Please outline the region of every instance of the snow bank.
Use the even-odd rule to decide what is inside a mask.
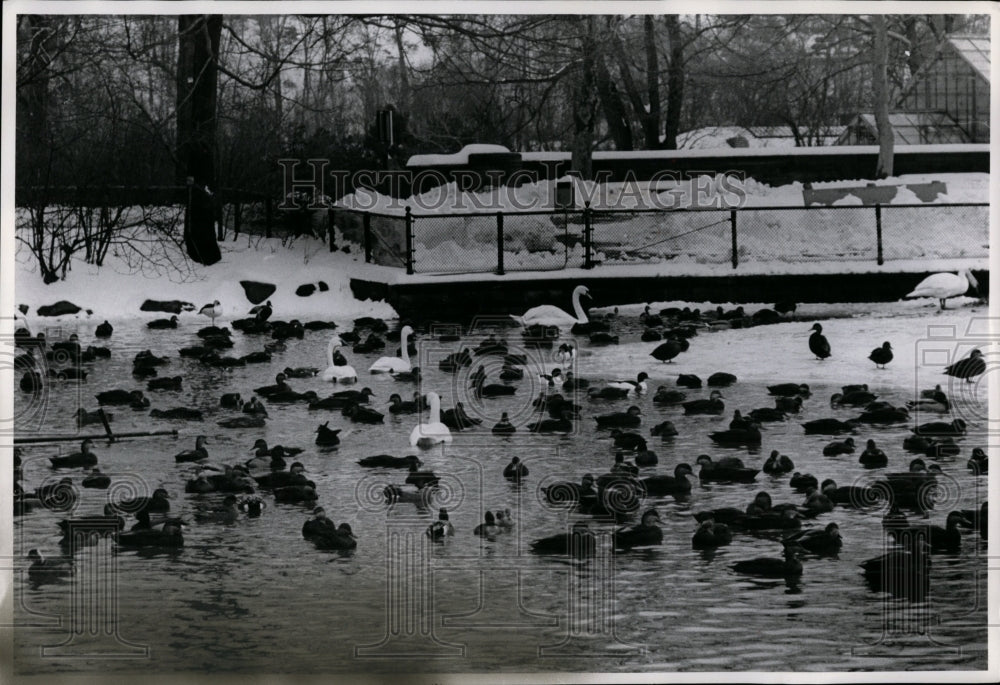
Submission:
[[[451,165],[463,165],[468,164],[470,154],[510,153],[509,149],[501,145],[487,144],[472,144],[464,146],[461,151],[451,154],[424,154],[411,156],[407,162],[407,167],[422,166]]]

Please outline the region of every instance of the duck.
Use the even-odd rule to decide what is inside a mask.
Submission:
[[[847,454],[855,452],[855,445],[854,440],[851,436],[842,441],[833,441],[824,446],[823,451],[824,456],[835,456],[841,454]]]
[[[874,589],[897,593],[922,595],[926,587],[927,576],[931,562],[927,544],[921,536],[912,535],[904,537],[905,547],[899,550],[894,550],[865,561],[860,564],[866,579]]]
[[[502,412],[501,418],[499,422],[492,427],[491,432],[496,435],[508,435],[516,432],[516,427],[511,422],[507,412]]]
[[[660,331],[653,328],[645,328],[640,337],[641,342],[658,342],[662,340],[662,335]]]
[[[666,363],[672,363],[672,360],[677,357],[680,353],[688,351],[690,344],[688,340],[684,338],[678,339],[669,339],[659,345],[650,352],[650,356],[659,361]]]
[[[711,432],[709,436],[712,441],[720,445],[727,446],[757,446],[761,444],[762,438],[759,428],[756,424],[750,423],[744,427],[731,428],[724,431]]]
[[[286,382],[286,377],[284,373],[278,372],[275,377],[275,383],[272,385],[261,386],[254,389],[254,393],[266,398],[273,394],[280,392],[285,392],[291,390],[291,388]]]
[[[600,345],[619,344],[619,336],[611,334],[607,332],[592,332],[589,336],[589,342],[593,345]],[[599,322],[592,322],[587,326],[592,328],[594,326]]]
[[[910,419],[909,411],[904,407],[882,406],[875,406],[881,403],[876,403],[868,406],[867,410],[857,417],[856,420],[862,423],[875,424],[886,424],[908,422]]]
[[[821,324],[815,323],[810,330],[813,331],[810,336],[808,344],[810,352],[814,354],[817,359],[824,360],[831,356],[831,347],[829,342],[826,337],[821,333],[823,329]]]
[[[888,363],[892,361],[893,357],[893,351],[889,341],[884,341],[881,347],[873,349],[869,355],[868,359],[875,363],[876,368],[885,368]]]
[[[170,377],[154,378],[148,381],[147,386],[147,390],[167,390],[178,391],[182,390],[182,384],[183,380],[181,376]]]
[[[647,446],[646,440],[639,434],[629,432],[628,433],[616,428],[611,430],[610,435],[614,442],[615,447],[626,450],[637,451],[645,451]]]
[[[44,557],[37,548],[33,548],[27,553],[27,558],[31,563],[28,568],[28,577],[34,582],[39,584],[44,581],[55,580],[67,575],[71,575],[75,571],[72,557]]]
[[[37,371],[27,371],[20,377],[19,386],[21,391],[31,393],[40,392],[43,387],[42,374]]]
[[[680,391],[667,389],[665,386],[659,386],[652,399],[655,404],[660,404],[671,405],[683,403],[686,399],[686,394]]]
[[[780,454],[779,450],[772,450],[771,454],[762,467],[763,472],[772,475],[780,475],[794,470],[794,463],[788,456]]]
[[[111,478],[105,474],[102,473],[99,468],[95,467],[91,469],[90,474],[84,477],[81,481],[81,487],[97,489],[107,489],[111,483]]]
[[[905,545],[907,536],[922,537],[929,545],[931,552],[958,553],[961,548],[961,532],[958,526],[972,527],[972,522],[967,519],[961,511],[956,510],[951,512],[946,516],[946,526],[928,525],[909,526],[905,528],[892,527],[889,532],[897,541]]]
[[[798,383],[782,383],[768,386],[768,390],[769,394],[774,396],[789,397],[799,396],[809,398],[811,394],[808,384]]]
[[[515,481],[520,482],[523,478],[527,476],[529,472],[527,467],[521,462],[519,457],[514,456],[509,464],[505,468],[503,472],[504,478]]]
[[[833,503],[856,508],[864,508],[876,504],[884,499],[885,493],[882,489],[856,485],[840,486],[832,479],[824,479],[819,490]]]
[[[457,402],[454,408],[446,410],[440,412],[440,422],[450,429],[460,431],[467,428],[472,428],[482,423],[481,419],[469,415],[465,410],[462,402]]]
[[[154,418],[163,418],[173,420],[186,420],[203,421],[203,416],[202,411],[188,407],[175,407],[164,410],[154,409],[150,410],[150,416]]]
[[[95,330],[95,336],[99,338],[107,338],[112,336],[113,332],[113,327],[106,319],[103,323],[98,325]]]
[[[747,415],[754,423],[777,422],[786,420],[787,416],[785,412],[777,408],[764,407],[751,410]]]
[[[716,523],[712,517],[702,520],[692,538],[692,547],[695,549],[711,549],[716,547],[731,544],[733,537],[732,531],[725,523]]]
[[[214,322],[216,317],[221,316],[222,312],[221,303],[217,300],[214,301],[201,307],[198,312],[199,314],[210,318],[212,327],[214,327]]]
[[[639,524],[633,526],[620,528],[614,531],[612,535],[612,543],[615,550],[626,550],[636,547],[662,544],[663,534],[658,524],[661,520],[656,509],[650,509],[643,513]]]
[[[383,423],[384,415],[377,411],[368,407],[355,403],[349,403],[343,410],[343,415],[348,416],[352,422],[358,423],[377,424]]]
[[[526,427],[529,432],[544,433],[569,433],[573,431],[574,426],[572,420],[573,413],[568,410],[564,410],[560,419],[543,419],[537,422],[528,424]]]
[[[105,412],[101,409],[89,412],[81,407],[74,414],[77,420],[78,427],[82,427],[88,425],[99,424],[103,424],[102,415],[106,421],[110,423],[113,419],[114,415],[109,412]]]
[[[255,397],[251,397],[249,401],[245,403],[242,410],[244,414],[264,417],[268,417],[266,406]]]
[[[501,380],[514,381],[523,379],[525,373],[523,369],[511,366],[505,364],[498,375]]]
[[[122,389],[116,389],[97,393],[95,396],[100,405],[113,405],[138,404],[148,406],[149,402],[141,390],[134,390],[130,391]]]
[[[509,396],[515,394],[517,389],[515,386],[496,384],[485,385],[485,372],[481,375],[477,375],[470,387],[474,389],[477,397],[494,397]],[[480,366],[480,372],[484,368]]]
[[[186,462],[199,461],[208,458],[209,454],[204,446],[207,442],[207,438],[203,434],[196,437],[196,443],[194,449],[183,451],[175,455],[175,461],[179,463]]]
[[[910,430],[915,434],[926,436],[960,436],[965,435],[967,426],[963,419],[958,418],[950,422],[931,422],[920,425]]]
[[[706,382],[708,387],[728,387],[734,384],[738,381],[737,377],[733,374],[725,372],[716,372],[709,376]]]
[[[432,447],[438,444],[448,444],[452,442],[450,429],[441,422],[440,413],[440,398],[436,392],[428,392],[427,397],[429,408],[428,421],[414,427],[410,435],[410,445],[424,449]]]
[[[597,400],[606,399],[611,400],[624,399],[628,397],[629,393],[627,389],[608,386],[600,388],[588,388],[588,398],[591,400]]]
[[[808,473],[805,474],[795,471],[792,476],[789,482],[790,487],[800,491],[805,491],[812,487],[817,487],[819,483],[816,477]]]
[[[496,518],[493,512],[486,510],[484,517],[484,522],[476,526],[473,531],[474,535],[487,538],[492,540],[502,529],[497,525]]]
[[[802,424],[806,434],[820,434],[833,435],[845,432],[853,432],[859,423],[856,419],[850,419],[846,421],[842,421],[832,418],[825,418],[811,421]]]
[[[984,373],[986,369],[986,364],[981,351],[979,349],[975,349],[970,352],[969,356],[947,367],[944,372],[947,375],[957,378],[964,379],[971,383],[975,377]]]
[[[341,431],[341,429],[330,429],[328,426],[329,421],[319,425],[315,432],[317,435],[315,442],[316,445],[323,446],[334,446],[339,445],[340,441],[338,435]]]
[[[375,455],[363,458],[357,462],[361,467],[372,468],[378,467],[389,468],[405,468],[418,467],[422,465],[421,460],[415,455],[410,455],[399,457],[381,454],[383,455]]]
[[[417,413],[419,409],[418,400],[404,401],[399,394],[393,393],[389,398],[389,402],[388,411],[393,414],[408,414]]]
[[[219,420],[216,425],[227,428],[261,428],[265,426],[266,422],[265,417],[258,415],[243,415],[240,416]]]
[[[154,490],[151,496],[141,496],[109,503],[105,505],[104,513],[108,516],[121,513],[138,515],[139,512],[145,511],[151,513],[167,513],[170,509],[170,494],[162,487]]]
[[[319,498],[313,486],[307,485],[289,485],[276,488],[273,491],[276,502],[289,503],[304,503],[306,504],[314,502]]]
[[[565,375],[565,380],[562,385],[562,390],[565,392],[575,392],[588,390],[590,386],[590,381],[576,377],[572,371],[568,371]]]
[[[664,440],[679,434],[679,432],[673,422],[669,421],[664,421],[652,428],[650,432],[652,436],[659,436]]]
[[[763,577],[796,577],[802,575],[803,569],[801,562],[795,556],[794,551],[790,545],[783,544],[783,559],[764,557],[741,561],[734,563],[730,567],[738,573]]]
[[[390,374],[394,381],[405,382],[419,382],[421,378],[421,367],[413,366],[409,372],[391,373]]]
[[[558,505],[572,504],[577,505],[595,499],[597,495],[594,477],[589,473],[582,476],[580,484],[566,481],[557,482],[540,488],[542,493],[549,504]]]
[[[635,427],[641,424],[641,409],[637,406],[633,405],[628,408],[626,412],[618,412],[594,417],[597,424],[597,429],[603,429],[617,427]]]
[[[841,548],[843,543],[838,524],[834,522],[830,522],[822,529],[803,530],[784,538],[784,544],[797,546],[809,552],[820,555],[836,554]]]
[[[664,475],[659,475],[643,478],[640,482],[647,495],[652,496],[660,496],[686,494],[691,491],[692,486],[687,476],[694,474],[692,467],[684,462],[675,466],[674,476]]]
[[[146,324],[148,329],[176,329],[178,318],[175,314],[168,319],[159,319],[151,321]]]
[[[530,543],[531,552],[537,554],[549,554],[566,555],[578,558],[592,557],[596,554],[597,544],[596,538],[586,522],[576,521],[569,533],[561,533],[536,540]]]
[[[247,364],[254,363],[266,363],[270,362],[272,358],[270,352],[266,350],[262,350],[251,352],[238,358]]]
[[[52,468],[68,468],[91,467],[95,466],[98,462],[98,456],[91,451],[95,442],[88,438],[81,442],[80,451],[62,456],[49,457]]]
[[[206,511],[200,511],[196,513],[195,518],[201,523],[213,523],[230,524],[236,522],[239,516],[238,498],[234,495],[230,494],[225,497],[222,503],[221,507]]]
[[[644,306],[644,311],[639,315],[639,319],[647,328],[655,328],[663,326],[663,322],[662,317],[651,313],[649,304]]]
[[[977,475],[984,475],[988,474],[988,454],[981,448],[974,448],[971,456],[967,463],[968,468]]]
[[[353,367],[347,364],[339,365],[336,364],[335,355],[343,344],[339,336],[335,335],[329,340],[327,351],[327,367],[320,376],[321,380],[329,382],[352,383],[357,381],[357,374]]]
[[[697,389],[702,387],[702,380],[697,375],[691,374],[679,374],[676,384],[681,387],[685,387],[691,389]]]
[[[800,509],[803,515],[811,518],[817,516],[818,514],[830,512],[834,509],[834,502],[824,493],[815,487],[809,487],[806,492],[806,499]]]
[[[713,390],[708,399],[698,399],[682,403],[685,415],[697,415],[701,414],[710,415],[720,415],[725,411],[725,406],[722,393],[717,390]]]
[[[525,328],[532,326],[553,326],[562,329],[569,328],[576,324],[589,324],[587,316],[580,303],[581,297],[591,297],[587,286],[579,285],[572,291],[572,303],[574,315],[569,314],[553,305],[542,305],[531,308],[521,316],[511,315],[514,320]]]
[[[722,457],[718,462],[714,462],[710,456],[702,454],[697,457],[696,464],[701,466],[699,477],[701,481],[724,482],[753,482],[760,470],[746,467],[741,460],[735,457]]]
[[[636,396],[645,394],[647,390],[646,381],[649,375],[644,372],[638,373],[635,381],[623,380],[619,380],[609,383],[607,387],[611,387],[625,390],[628,393]]]
[[[963,295],[971,288],[979,293],[979,285],[969,269],[962,269],[955,273],[936,273],[925,278],[904,298],[931,297],[938,299],[941,311],[946,309],[946,299]]]
[[[859,390],[847,394],[839,393],[834,393],[831,397],[830,402],[831,408],[835,408],[843,406],[866,406],[873,402],[877,399],[877,395],[866,390]]]
[[[317,549],[322,550],[354,550],[357,546],[357,540],[350,525],[346,522],[339,524],[335,530],[325,531],[318,535],[313,536],[311,540]]]
[[[950,410],[950,404],[947,395],[941,390],[941,386],[937,385],[935,389],[915,400],[906,401],[907,408],[911,410],[936,412],[941,413],[948,413]]]
[[[401,373],[410,371],[411,365],[408,341],[413,332],[413,328],[407,325],[403,327],[400,333],[401,341],[400,349],[401,357],[382,357],[372,364],[369,369],[370,373]]]

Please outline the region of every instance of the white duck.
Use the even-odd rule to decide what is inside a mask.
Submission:
[[[949,298],[964,295],[970,287],[978,292],[980,286],[969,269],[963,269],[955,273],[939,273],[929,276],[919,283],[914,290],[905,296],[906,298],[921,297],[933,297],[939,300],[941,309],[946,309],[945,300]]]
[[[440,443],[452,443],[452,438],[449,428],[440,421],[440,399],[436,392],[428,392],[427,397],[429,411],[428,422],[416,425],[410,434],[410,445],[426,449]]]
[[[327,354],[327,361],[328,367],[321,373],[321,380],[329,382],[353,383],[357,381],[357,373],[351,365],[335,366],[333,359],[334,354],[337,349],[342,346],[342,342],[339,336],[334,335],[331,339],[328,345]]]
[[[222,315],[222,308],[219,301],[215,299],[212,303],[204,305],[199,311],[199,314],[209,317],[212,322],[212,326],[214,326],[214,319]]]
[[[413,334],[413,329],[407,325],[401,331],[401,357],[382,357],[372,364],[369,370],[372,373],[401,373],[411,371],[411,363],[408,351],[408,344],[409,336]]]
[[[608,383],[608,387],[612,387],[625,390],[633,395],[644,395],[647,391],[647,383],[648,375],[644,372],[640,372],[637,376],[637,381],[619,380]]]
[[[554,305],[542,305],[529,309],[523,316],[511,315],[513,319],[526,327],[535,325],[548,326],[555,326],[561,328],[569,328],[578,323],[583,324],[588,323],[588,318],[581,306],[580,301],[581,296],[590,297],[588,287],[580,285],[575,288],[572,295],[572,300],[575,316],[569,314]]]

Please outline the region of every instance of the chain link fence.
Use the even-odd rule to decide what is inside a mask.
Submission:
[[[925,205],[849,205],[829,207],[757,207],[733,209],[639,210],[564,210],[532,212],[420,215],[409,212],[393,215],[337,209],[335,223],[348,240],[365,246],[366,262],[405,268],[408,273],[497,273],[588,268],[601,265],[674,263],[729,264],[736,269],[741,263],[770,262],[872,261],[880,264],[888,260],[940,258],[984,258],[989,256],[989,204],[929,204]]]

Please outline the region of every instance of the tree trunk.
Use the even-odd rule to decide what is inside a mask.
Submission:
[[[572,116],[574,127],[571,164],[571,169],[577,172],[583,179],[592,180],[592,154],[596,104],[594,94],[594,51],[595,45],[594,16],[585,16],[578,20],[583,28],[581,35],[581,67],[578,80],[571,85],[572,95]]]
[[[658,56],[653,15],[644,15],[644,43],[646,55],[646,69],[648,110],[642,120],[646,149],[656,149],[660,147],[660,129],[661,109],[659,87],[659,75]]]
[[[404,24],[397,18],[394,28],[395,30],[395,40],[397,51],[397,66],[399,73],[399,90],[398,101],[396,104],[397,110],[404,115],[408,115],[410,111],[410,87],[405,56],[406,52],[403,37]]]
[[[609,130],[617,150],[633,150],[634,146],[632,132],[627,112],[621,97],[610,76],[603,54],[595,56],[594,63],[594,72],[597,91]]]
[[[216,150],[217,66],[222,24],[222,15],[183,15],[179,18],[178,121],[178,164],[184,171],[177,175],[192,179],[188,216],[185,228],[185,243],[189,256],[198,263],[209,265],[218,262],[221,257],[215,234],[218,199],[215,157]],[[182,131],[186,133],[186,139],[181,136]]]
[[[668,36],[670,57],[667,72],[667,96],[663,149],[677,149],[677,136],[679,132],[680,117],[683,101],[684,75],[684,51],[680,26],[677,15],[665,15]]]
[[[876,173],[876,178],[885,178],[893,175],[894,134],[889,118],[889,98],[887,78],[888,54],[888,40],[885,19],[883,15],[872,15],[873,39],[873,88],[875,108],[874,114],[879,144],[879,152]]]

